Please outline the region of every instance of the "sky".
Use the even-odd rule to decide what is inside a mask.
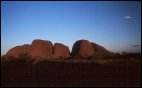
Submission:
[[[1,4],[1,55],[5,55],[7,51],[13,47],[20,45],[27,44],[31,44],[33,40],[37,39],[48,40],[52,42],[53,44],[57,42],[68,46],[70,50],[71,50],[74,43],[78,40],[85,39],[85,40],[89,40],[90,42],[94,42],[104,47],[110,51],[113,52],[141,52],[141,2],[137,1],[2,1]]]

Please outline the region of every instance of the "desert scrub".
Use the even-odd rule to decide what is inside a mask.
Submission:
[[[32,63],[33,62],[33,58],[29,57],[31,56],[26,53],[21,53],[17,56],[19,57],[9,56],[5,57],[7,58],[2,58],[6,60],[3,60],[3,62],[10,63]]]

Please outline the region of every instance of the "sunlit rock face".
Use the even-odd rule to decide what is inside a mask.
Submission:
[[[94,53],[94,57],[95,56],[98,54],[102,55],[111,56],[114,54],[103,47],[95,43],[91,42],[91,46],[92,44],[94,51],[97,53]]]
[[[95,52],[92,45],[91,44],[88,40],[79,40],[75,42],[72,49],[72,54],[71,52],[72,56],[84,57],[82,58],[84,58],[93,56]]]
[[[24,54],[25,53],[32,57],[38,57],[50,59],[52,58],[52,52],[53,44],[49,41],[42,40],[36,39],[38,40],[34,40],[31,45],[26,44],[22,46],[17,46],[11,49],[10,49],[6,55],[7,56],[19,57],[20,54]]]
[[[54,48],[52,42],[43,40],[42,40],[37,39],[33,41],[31,45],[26,44],[22,46],[18,46],[11,49],[10,49],[6,55],[7,56],[11,56],[16,57],[18,58],[20,54],[24,54],[25,53],[34,58],[39,58],[40,56],[40,60],[42,58],[48,59],[50,59],[57,58],[55,59],[61,58],[65,58],[70,56],[70,52],[68,46],[66,46],[60,43],[55,43],[54,46]]]
[[[31,46],[27,44],[26,44],[22,46],[17,46],[11,49],[7,52],[7,56],[12,56],[17,58],[17,56],[18,58],[20,54],[29,53],[30,53],[31,49]]]
[[[70,56],[70,52],[68,46],[66,46],[60,43],[55,43],[53,49],[53,58],[57,58],[55,59],[60,58],[66,58]]]
[[[52,50],[53,46],[52,42],[43,40],[36,39],[38,40],[34,40],[31,45],[31,50],[30,55],[33,57],[40,57],[50,59],[52,58]]]
[[[22,46],[17,46],[13,48],[12,48],[8,51],[6,55],[9,56],[19,57],[18,56],[20,52],[21,53]]]
[[[103,47],[95,43],[91,42],[90,42],[87,40],[79,40],[74,43],[71,54],[70,53],[68,46],[66,46],[60,43],[55,43],[53,47],[53,45],[51,41],[37,39],[33,41],[31,45],[26,44],[21,46],[17,46],[9,50],[5,56],[4,57],[12,56],[18,58],[20,54],[25,54],[25,53],[29,55],[29,56],[34,58],[37,57],[48,59],[53,59],[66,58],[71,56],[75,57],[79,57],[86,58],[96,56],[105,56],[103,55],[111,56],[114,54]]]

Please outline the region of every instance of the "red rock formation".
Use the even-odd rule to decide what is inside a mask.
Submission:
[[[52,42],[43,40],[36,39],[38,40],[34,40],[32,43],[31,48],[32,52],[30,52],[30,54],[32,57],[36,57],[36,56],[44,58],[51,59],[52,57],[52,49],[53,45]]]
[[[94,50],[96,53],[94,53],[94,55],[97,55],[98,53],[102,55],[107,55],[107,56],[111,56],[112,55],[112,52],[109,51],[103,47],[95,43],[91,42],[92,46],[93,46]],[[97,54],[96,54],[97,53]]]
[[[34,40],[31,45],[26,44],[26,45],[21,46],[17,46],[11,49],[7,52],[6,56],[3,57],[11,56],[15,57],[19,57],[20,54],[24,54],[26,53],[30,55],[32,57],[39,57],[48,59],[55,58],[65,57],[65,58],[70,56],[70,52],[68,47],[64,45],[59,43],[55,43],[54,46],[54,48],[52,42],[43,40],[36,39],[38,40]],[[107,50],[103,47],[95,43],[91,42],[91,43],[87,40],[78,40],[78,42],[77,40],[73,46],[71,55],[73,56],[77,56],[85,58],[94,56],[98,55],[98,52],[101,56],[105,55],[110,56],[114,54],[112,53],[111,52]]]
[[[55,43],[54,45],[53,52],[53,58],[56,58],[65,57],[65,58],[70,56],[70,52],[68,47],[64,45],[59,43]]]
[[[30,55],[32,57],[36,57],[36,56],[44,58],[46,57],[47,58],[52,58],[52,48],[53,46],[51,42],[50,41],[46,41],[37,39],[38,40],[34,40],[32,43],[32,45],[28,45],[26,44],[22,46],[17,46],[9,50],[7,54],[6,55],[8,56],[19,57],[20,54],[26,53]]]
[[[79,40],[78,42],[77,40],[73,46],[72,50],[72,54],[73,56],[77,56],[85,58],[88,57],[93,56],[95,52],[92,46],[88,40]]]
[[[25,53],[29,53],[30,51],[30,45],[26,44],[22,46],[17,46],[11,49],[7,52],[7,56],[19,57],[19,55]]]
[[[26,44],[24,45],[23,45],[21,49],[21,53],[25,53],[30,54],[31,50],[31,45],[27,44]]]
[[[18,57],[21,52],[22,46],[17,46],[13,48],[8,51],[6,55],[9,56],[11,56]]]

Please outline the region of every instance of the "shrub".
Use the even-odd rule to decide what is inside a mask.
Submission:
[[[17,56],[22,59],[22,58],[25,59],[31,58],[31,56],[27,53],[21,53]]]
[[[27,53],[22,53],[18,55],[18,58],[9,59],[12,60],[9,62],[13,62],[16,63],[14,62],[19,63],[29,63],[30,61],[30,64],[33,60],[31,56]],[[11,57],[10,56],[10,58],[11,58]]]

